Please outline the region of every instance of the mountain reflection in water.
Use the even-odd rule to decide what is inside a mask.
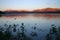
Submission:
[[[58,36],[60,32],[59,33],[60,28],[59,30],[60,26],[60,14],[19,14],[15,15],[5,15],[1,17],[0,18],[0,39],[3,40],[60,40],[59,38],[60,36]],[[58,31],[57,32],[57,30],[58,30]]]

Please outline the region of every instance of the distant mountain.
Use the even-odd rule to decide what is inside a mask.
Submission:
[[[60,12],[60,8],[46,8],[42,9],[38,9],[32,11],[34,12]]]
[[[28,10],[6,10],[3,12],[11,12],[9,13],[13,12],[16,13],[16,12],[20,13],[18,12],[32,12]]]
[[[6,12],[0,11],[0,17],[2,17],[2,14],[6,14],[4,13]]]
[[[29,10],[6,10],[3,12],[8,13],[18,13],[22,12],[23,13],[27,13],[25,12],[32,13],[30,12],[34,13],[37,12],[38,13],[42,12],[40,13],[60,13],[60,8],[44,8],[42,9],[36,9],[31,11]]]
[[[1,11],[0,10],[0,14],[5,14],[5,12]]]

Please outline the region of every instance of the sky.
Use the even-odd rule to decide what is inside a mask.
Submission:
[[[0,0],[0,10],[5,10],[9,9],[18,10],[24,9],[25,10],[31,10],[41,8],[60,8],[60,0]]]

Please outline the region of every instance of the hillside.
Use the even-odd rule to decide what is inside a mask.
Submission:
[[[10,10],[0,11],[1,14],[1,12],[10,13],[60,13],[60,8],[42,8],[44,9],[40,9],[30,10],[32,11],[28,10]]]

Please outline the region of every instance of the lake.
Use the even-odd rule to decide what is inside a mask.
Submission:
[[[34,14],[8,14],[4,15],[1,17],[0,18],[0,26],[4,27],[4,29],[5,29],[4,25],[7,24],[7,26],[12,25],[13,27],[14,24],[18,26],[15,26],[18,28],[16,28],[18,32],[19,27],[20,29],[21,23],[24,23],[25,30],[25,34],[29,37],[31,37],[30,33],[35,32],[37,33],[37,38],[36,36],[31,38],[34,40],[45,40],[46,35],[49,31],[51,27],[52,23],[53,24],[58,27],[56,27],[57,29],[60,25],[60,14],[40,14],[36,13]],[[16,32],[12,32],[13,35],[16,35]],[[34,28],[35,28],[35,29],[34,30]]]

